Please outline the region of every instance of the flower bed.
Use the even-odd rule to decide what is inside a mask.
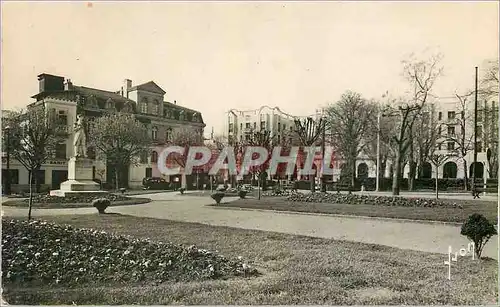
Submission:
[[[101,231],[89,229],[81,229],[38,221],[27,222],[14,220],[10,221],[2,220],[2,279],[5,284],[57,285],[74,286],[90,283],[128,283],[132,282],[157,284],[167,281],[187,281],[226,278],[233,276],[252,276],[259,273],[240,260],[231,260],[206,250],[167,243],[155,242],[146,239],[140,240],[122,236],[114,236]]]
[[[91,203],[95,199],[103,197],[101,196],[92,195],[86,196],[79,195],[77,196],[73,196],[69,195],[64,197],[52,196],[46,194],[44,195],[37,195],[33,197],[33,202],[36,203],[52,203],[50,204],[57,203]],[[131,200],[132,198],[125,196],[114,194],[108,194],[104,197],[108,199],[112,202],[119,201]],[[23,202],[28,203],[30,199],[24,199]]]
[[[389,196],[374,196],[350,194],[316,193],[311,193],[307,194],[296,192],[287,197],[287,200],[295,202],[325,203],[344,204],[349,204],[353,205],[362,204],[388,206],[419,207],[429,207],[452,208],[458,208],[463,209],[462,205],[452,202],[432,199],[420,198],[391,197]]]

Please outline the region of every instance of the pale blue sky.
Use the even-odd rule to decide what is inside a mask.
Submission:
[[[474,87],[474,66],[480,66],[485,59],[498,57],[498,2],[418,2],[412,3],[380,2],[255,2],[143,3],[125,2],[93,3],[91,7],[85,2],[64,3],[2,2],[2,108],[22,107],[31,102],[30,96],[38,91],[36,76],[43,72],[70,77],[75,84],[117,91],[126,77],[136,84],[153,80],[167,92],[166,99],[202,111],[209,132],[213,125],[218,130],[223,126],[224,112],[230,108],[256,108],[262,105],[277,106],[289,113],[300,115],[314,112],[315,107],[337,100],[346,89],[358,91],[368,98],[378,98],[387,90],[396,95],[404,94],[405,83],[401,76],[401,60],[409,53],[431,47],[444,53],[445,74],[436,85],[436,95],[446,96]]]

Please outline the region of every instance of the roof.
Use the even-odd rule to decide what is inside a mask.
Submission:
[[[134,101],[122,96],[118,93],[109,91],[92,88],[85,87],[81,86],[73,86],[73,90],[85,95],[91,96],[95,96],[97,98],[107,99],[111,99],[114,101],[131,102],[135,103]]]
[[[197,110],[192,109],[181,106],[170,102],[164,101],[164,105],[168,106],[170,108],[174,108],[187,111],[200,113],[201,115],[201,112]]]
[[[154,93],[162,94],[162,95],[166,93],[165,91],[154,82],[153,81],[149,81],[149,82],[135,86],[129,89],[129,91],[140,90],[141,90]]]

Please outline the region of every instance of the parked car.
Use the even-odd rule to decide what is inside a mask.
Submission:
[[[143,179],[142,184],[143,184],[143,188],[149,190],[166,190],[171,188],[171,186],[169,182],[167,182],[164,178],[158,177],[148,177]]]

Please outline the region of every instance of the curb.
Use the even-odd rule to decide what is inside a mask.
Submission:
[[[437,225],[458,226],[462,226],[463,223],[453,222],[436,221],[430,220],[417,220],[397,218],[378,217],[362,216],[351,215],[335,214],[322,213],[302,212],[292,211],[278,210],[266,209],[246,208],[234,207],[218,205],[219,206],[211,205],[205,205],[214,209],[225,210],[236,210],[247,211],[268,212],[282,214],[307,215],[319,216],[332,217],[349,218],[356,219],[366,219],[387,221],[405,223],[412,223]]]

